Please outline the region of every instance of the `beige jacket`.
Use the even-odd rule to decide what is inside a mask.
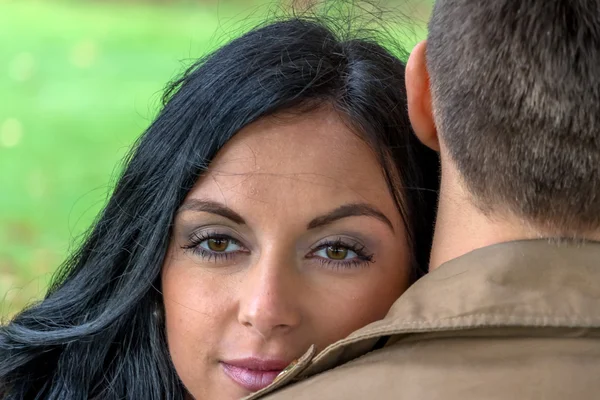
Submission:
[[[600,243],[568,244],[555,245],[542,240],[506,243],[478,250],[443,265],[412,286],[393,306],[386,318],[360,330],[316,355],[312,348],[292,367],[287,370],[270,386],[247,399],[371,399],[443,400],[466,399],[545,399],[600,399]],[[386,340],[385,347],[372,350]]]

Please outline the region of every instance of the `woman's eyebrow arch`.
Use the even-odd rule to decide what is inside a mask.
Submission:
[[[238,224],[242,225],[246,224],[245,220],[237,213],[225,205],[217,202],[198,199],[191,199],[184,202],[176,213],[180,213],[186,211],[205,212],[215,214],[226,218]]]
[[[307,229],[313,229],[327,225],[344,218],[356,216],[367,216],[376,218],[383,222],[394,232],[394,228],[391,222],[383,213],[373,206],[365,203],[352,203],[343,205],[321,216],[315,218],[307,224]]]

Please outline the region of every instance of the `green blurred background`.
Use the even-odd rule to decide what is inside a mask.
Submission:
[[[274,0],[132,1],[0,0],[0,320],[5,320],[31,302],[41,297],[53,273],[89,226],[107,199],[120,161],[132,143],[155,116],[163,87],[195,59],[242,32],[291,2]],[[398,8],[406,17],[393,20],[402,33],[400,38],[408,49],[425,35],[424,25],[430,10],[431,0],[389,0],[387,5]]]

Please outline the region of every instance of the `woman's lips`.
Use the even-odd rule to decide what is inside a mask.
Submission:
[[[221,362],[224,371],[231,379],[244,388],[252,392],[260,390],[270,385],[281,372],[289,363],[284,361],[276,360],[264,360],[253,358],[247,358],[249,359],[232,360]]]

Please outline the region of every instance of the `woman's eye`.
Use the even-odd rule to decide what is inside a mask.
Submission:
[[[314,253],[316,256],[328,259],[339,261],[345,260],[349,260],[357,258],[357,254],[353,251],[345,247],[337,245],[330,245]]]
[[[241,250],[241,246],[237,243],[231,239],[227,238],[209,238],[200,242],[199,246],[203,248],[212,252],[221,253],[226,253],[233,252]]]

